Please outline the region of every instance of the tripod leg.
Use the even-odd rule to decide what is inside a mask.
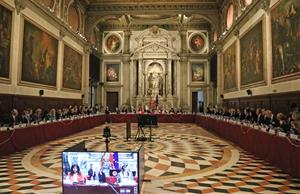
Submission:
[[[106,145],[106,152],[109,152],[109,142],[110,142],[108,138],[107,137],[105,141]]]
[[[140,126],[138,126],[137,132],[135,137],[136,141],[139,137],[140,135]]]
[[[152,141],[152,128],[150,124],[150,134],[149,141]]]

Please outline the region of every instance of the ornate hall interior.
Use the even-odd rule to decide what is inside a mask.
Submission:
[[[0,0],[0,194],[111,194],[232,193],[279,193],[296,194],[300,192],[300,0]]]

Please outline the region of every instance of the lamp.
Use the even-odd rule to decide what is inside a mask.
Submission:
[[[40,96],[44,95],[44,90],[39,90],[39,94]]]
[[[252,91],[249,89],[247,90],[246,91],[248,95],[252,95]]]

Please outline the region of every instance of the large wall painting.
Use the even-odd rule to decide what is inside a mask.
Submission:
[[[257,24],[241,38],[240,42],[240,46],[241,70],[241,86],[262,82],[264,81],[264,68],[263,45],[262,22],[261,20],[258,24]]]
[[[10,60],[10,52],[11,38],[12,18],[12,12],[0,4],[0,77],[3,78],[9,78]]]
[[[300,74],[300,0],[286,0],[282,1],[272,9],[271,14],[272,38],[272,59],[273,63],[272,70],[272,75],[273,79],[287,77]]]
[[[223,56],[223,78],[224,90],[232,90],[237,89],[237,83],[236,58],[236,47],[234,42],[224,53]]]
[[[106,81],[109,82],[119,82],[119,64],[106,64]]]
[[[64,54],[63,73],[63,88],[78,90],[81,90],[82,82],[82,55],[68,46],[66,45],[64,45]]]
[[[192,82],[203,82],[204,80],[204,63],[192,63],[191,66],[191,74]]]
[[[29,82],[46,85],[52,86],[56,86],[57,59],[58,45],[58,41],[53,37],[47,33],[36,27],[36,26],[25,20],[24,21],[24,34],[23,41],[22,64],[21,81]]]

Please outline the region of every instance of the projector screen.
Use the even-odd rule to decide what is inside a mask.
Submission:
[[[62,172],[63,190],[63,194],[135,194],[139,194],[139,186],[140,182],[139,171],[139,152],[62,152]]]

